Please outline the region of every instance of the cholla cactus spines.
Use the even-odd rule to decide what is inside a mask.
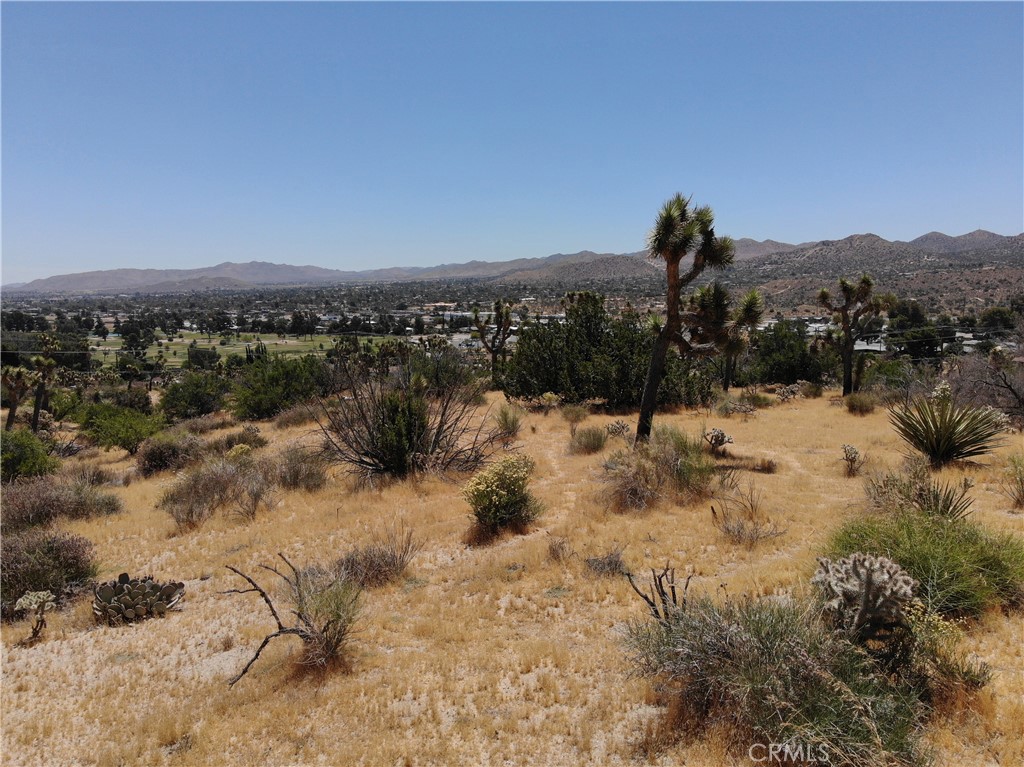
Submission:
[[[46,626],[45,613],[56,608],[55,597],[53,593],[48,591],[27,592],[16,602],[14,608],[15,612],[23,610],[31,612],[35,616],[30,636],[22,642],[25,646],[35,642],[40,638],[42,631]]]
[[[606,425],[606,430],[609,436],[627,437],[629,430],[629,425],[622,420],[618,420]]]
[[[721,453],[725,445],[733,443],[733,438],[722,430],[717,428],[714,428],[709,431],[702,432],[702,437],[708,444],[712,453],[717,454]]]
[[[913,600],[918,583],[896,563],[884,557],[858,552],[835,562],[825,558],[819,558],[819,567],[811,582],[819,588],[825,600],[825,610],[839,626],[862,641],[873,639],[883,632],[906,623],[906,612]]]
[[[943,381],[938,384],[928,396],[928,398],[938,403],[949,404],[952,402],[952,390],[948,382]]]
[[[847,444],[842,444],[843,456],[843,460],[846,466],[846,476],[851,477],[856,476],[864,465],[866,459],[855,446]]]
[[[155,616],[162,616],[179,602],[184,592],[184,584],[179,582],[161,583],[157,582],[150,576],[139,578],[132,578],[126,573],[122,573],[117,580],[97,585],[94,590],[93,613],[97,622],[105,622],[111,625],[136,621]]]
[[[785,403],[797,397],[800,393],[802,385],[800,381],[799,382],[783,387],[776,392],[777,396],[782,403]]]

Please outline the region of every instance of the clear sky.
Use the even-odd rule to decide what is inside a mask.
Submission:
[[[982,228],[1008,235],[1024,231],[1024,3],[407,4],[347,3],[6,3],[2,2],[2,277],[5,284],[61,273],[120,267],[194,267],[253,260],[353,269],[544,256],[558,252],[640,250],[660,203],[678,190],[715,209],[719,234],[798,242],[872,232],[888,239],[911,239],[934,229],[955,235]]]

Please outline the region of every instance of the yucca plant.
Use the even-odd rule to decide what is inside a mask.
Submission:
[[[956,406],[951,400],[943,398],[918,399],[910,405],[896,408],[890,412],[890,420],[899,435],[912,447],[926,456],[933,468],[939,468],[953,461],[963,460],[988,453],[1001,444],[1000,434],[1004,428],[1004,420],[997,410]]]

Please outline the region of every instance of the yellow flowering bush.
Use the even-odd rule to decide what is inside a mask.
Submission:
[[[535,462],[525,455],[512,455],[501,460],[474,475],[463,488],[462,495],[470,505],[480,531],[491,536],[505,529],[512,529],[521,532],[540,514],[541,506],[528,490],[529,479]]]

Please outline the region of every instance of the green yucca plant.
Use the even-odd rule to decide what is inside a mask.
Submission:
[[[890,420],[899,435],[912,447],[927,457],[932,467],[937,468],[954,461],[967,459],[990,452],[1002,443],[999,436],[1004,428],[1004,419],[998,411],[985,408],[957,407],[951,400],[943,398],[918,399],[910,405],[896,408],[890,412]]]

